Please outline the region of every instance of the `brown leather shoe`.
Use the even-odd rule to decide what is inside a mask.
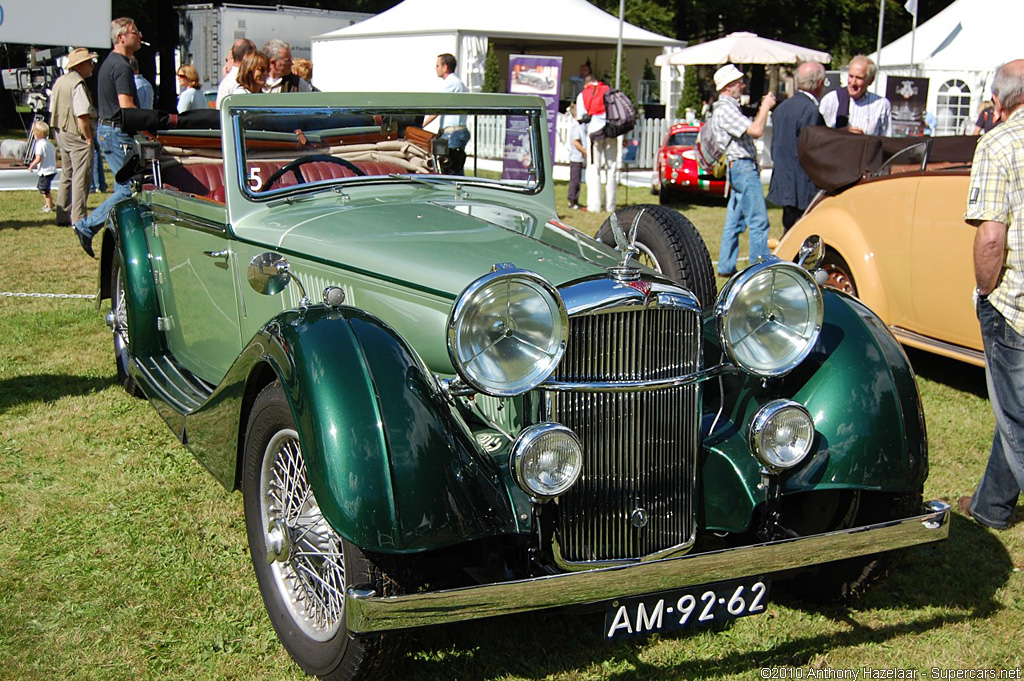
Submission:
[[[970,508],[972,497],[971,495],[960,496],[957,502],[957,505],[960,511],[968,518],[973,518]]]

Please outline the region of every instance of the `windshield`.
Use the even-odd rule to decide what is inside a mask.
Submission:
[[[233,108],[239,146],[238,160],[245,193],[253,199],[332,186],[390,182],[479,183],[517,191],[537,192],[544,181],[542,160],[537,153],[543,122],[541,109],[465,109],[437,111],[404,107],[310,107],[283,109]]]
[[[672,134],[667,142],[667,146],[695,146],[696,142],[697,134],[696,132],[678,132]]]

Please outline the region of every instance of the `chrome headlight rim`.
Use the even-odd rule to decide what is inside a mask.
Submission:
[[[683,164],[683,156],[679,154],[668,154],[668,163],[670,167],[677,170],[681,168]]]
[[[509,454],[509,466],[516,484],[525,492],[540,501],[548,501],[564,494],[576,484],[582,471],[582,447],[578,435],[571,429],[561,424],[548,422],[531,425],[523,430],[514,442]],[[530,484],[529,477],[524,471],[527,455],[531,453],[538,440],[556,434],[563,435],[570,438],[575,445],[577,454],[574,474],[559,487],[552,490],[541,490]]]
[[[534,272],[509,266],[496,265],[493,271],[479,278],[466,287],[459,296],[449,316],[447,326],[447,345],[449,357],[458,376],[475,391],[495,397],[512,397],[532,390],[549,378],[556,368],[566,348],[568,337],[568,314],[563,300],[557,288],[540,275]],[[523,283],[542,294],[553,317],[555,347],[550,353],[546,362],[538,367],[529,380],[513,383],[505,387],[494,381],[487,381],[472,372],[459,354],[460,335],[467,315],[479,301],[483,292],[489,288],[514,282]]]
[[[795,263],[784,261],[775,256],[770,256],[752,265],[729,280],[720,292],[715,307],[715,314],[722,348],[731,360],[745,372],[761,377],[772,378],[783,376],[801,364],[813,350],[823,325],[824,309],[823,295],[820,287],[809,272]],[[741,355],[729,337],[727,328],[735,302],[748,285],[769,270],[781,271],[802,284],[811,302],[809,313],[813,316],[814,322],[810,331],[804,339],[804,347],[791,359],[772,368],[754,367],[744,362]]]
[[[789,399],[777,399],[762,405],[751,419],[748,432],[748,443],[751,450],[762,465],[772,472],[781,472],[792,469],[805,461],[812,449],[816,433],[813,418],[804,405]],[[782,413],[788,411],[794,411],[799,413],[806,421],[810,431],[803,453],[798,457],[790,461],[781,461],[768,455],[762,437],[769,424]]]

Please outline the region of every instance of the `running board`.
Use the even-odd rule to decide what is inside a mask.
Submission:
[[[187,415],[202,406],[213,392],[215,387],[187,371],[165,354],[152,357],[133,358],[133,363],[139,375],[140,382],[148,397],[165,403],[181,416]]]
[[[984,353],[970,348],[946,342],[905,329],[895,326],[889,326],[890,330],[899,341],[915,347],[932,351],[946,356],[961,357],[983,366],[985,360]]]

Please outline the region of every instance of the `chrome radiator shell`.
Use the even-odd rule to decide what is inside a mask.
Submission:
[[[602,305],[593,303],[573,306],[574,298],[563,292],[571,311],[569,339],[564,357],[551,380],[564,384],[576,384],[577,390],[543,391],[543,418],[570,426],[579,436],[584,450],[583,472],[577,485],[556,501],[555,558],[564,569],[588,569],[597,566],[656,559],[685,551],[696,539],[696,501],[697,459],[700,417],[700,387],[698,382],[650,391],[587,391],[586,384],[660,380],[695,374],[701,367],[701,311],[695,299],[686,292],[642,282],[635,284],[616,284],[616,293]]]

